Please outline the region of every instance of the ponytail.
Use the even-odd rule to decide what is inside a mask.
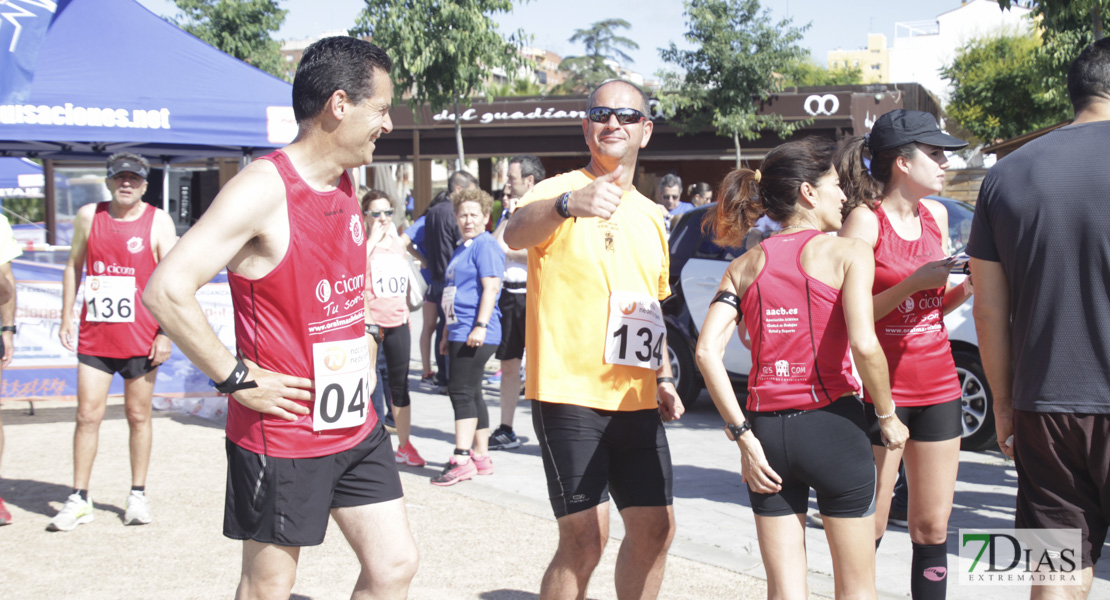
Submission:
[[[717,193],[718,202],[716,219],[703,220],[703,228],[706,233],[713,235],[717,244],[729,247],[742,247],[747,232],[761,215],[764,210],[760,199],[759,188],[754,171],[747,169],[736,169],[725,177]]]
[[[850,212],[859,206],[865,205],[873,209],[878,205],[882,190],[883,184],[874,178],[865,163],[864,153],[869,152],[867,146],[867,139],[863,137],[851,137],[836,155],[834,162],[840,182],[840,186],[844,192],[847,199],[841,208],[842,215],[846,218]]]

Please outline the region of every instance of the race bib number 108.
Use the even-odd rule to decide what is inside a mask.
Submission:
[[[618,364],[646,368],[654,371],[660,368],[664,359],[664,346],[666,335],[666,327],[663,320],[660,304],[656,299],[644,294],[613,291],[610,298],[605,353],[605,362],[609,364]]]
[[[313,344],[313,357],[315,388],[315,398],[312,423],[314,431],[320,431],[361,426],[366,420],[368,415],[370,399],[370,367],[369,350],[367,340],[363,337],[350,340],[317,343]]]

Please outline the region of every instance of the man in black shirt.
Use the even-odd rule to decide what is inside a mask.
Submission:
[[[1110,37],[1088,46],[1068,71],[1068,92],[1077,116],[1072,124],[1049,133],[1009,155],[990,170],[980,191],[968,249],[976,292],[974,312],[983,364],[993,394],[995,423],[1000,449],[1016,461],[1018,480],[1016,528],[1079,529],[1082,535],[1080,584],[1070,587],[1033,585],[1032,597],[1085,598],[1092,584],[1094,562],[1098,560],[1110,522],[1110,240],[1110,153]]]

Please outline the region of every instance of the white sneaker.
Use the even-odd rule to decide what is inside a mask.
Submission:
[[[91,501],[83,500],[79,494],[75,493],[68,497],[63,507],[47,526],[48,531],[71,531],[79,525],[94,521],[93,505]]]
[[[149,524],[152,520],[149,504],[148,500],[144,493],[132,491],[129,495],[126,501],[126,509],[124,519],[124,525],[142,525]]]

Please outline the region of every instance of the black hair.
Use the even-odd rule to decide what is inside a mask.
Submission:
[[[871,154],[866,137],[851,137],[835,155],[834,161],[840,182],[847,199],[842,208],[842,213],[845,217],[858,206],[863,205],[873,209],[881,198],[883,189],[892,179],[894,162],[900,157],[908,159],[912,158],[918,150],[918,144],[913,142]],[[865,161],[870,156],[870,167]]]
[[[380,70],[388,75],[392,68],[392,60],[382,49],[372,43],[348,36],[336,36],[322,39],[312,44],[304,52],[294,77],[292,98],[295,118],[298,124],[317,116],[324,108],[328,100],[336,90],[344,90],[351,101],[356,104],[374,95],[373,83],[375,70]]]
[[[466,171],[460,170],[451,174],[448,180],[448,193],[453,194],[455,189],[459,188],[464,190],[472,186],[478,186],[478,179],[473,175]]]
[[[1070,100],[1076,113],[1082,112],[1093,100],[1100,98],[1105,101],[1110,100],[1110,38],[1103,38],[1088,45],[1072,63],[1069,68],[1067,75],[1067,89]]]
[[[825,138],[810,136],[799,140],[782,144],[770,151],[763,160],[757,181],[756,172],[749,169],[735,169],[725,177],[718,192],[717,218],[705,220],[705,229],[713,234],[718,244],[740,248],[748,231],[763,213],[775,221],[784,222],[794,214],[800,188],[803,183],[814,185],[833,168],[833,158],[836,151],[835,143]]]

